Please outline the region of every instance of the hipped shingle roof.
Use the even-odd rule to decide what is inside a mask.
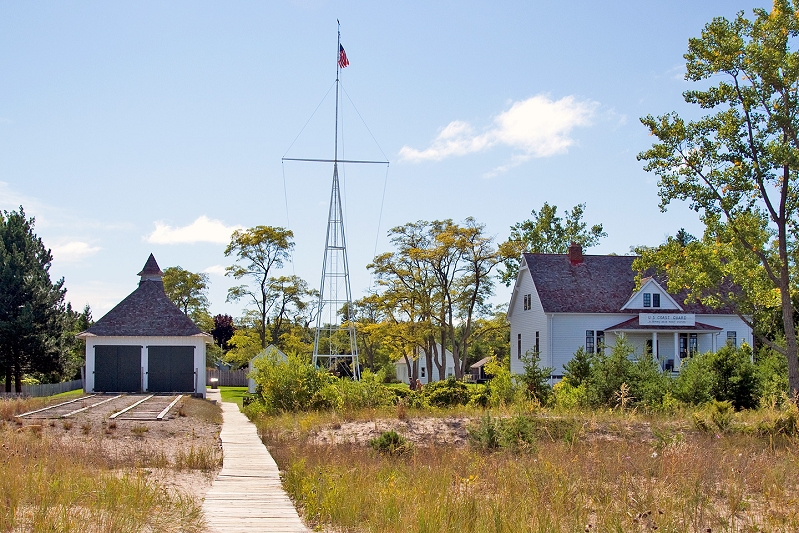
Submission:
[[[83,333],[100,336],[189,336],[201,334],[201,330],[165,295],[163,283],[158,275],[162,273],[152,253],[141,273],[142,279],[138,288]],[[144,278],[150,275],[150,279]]]

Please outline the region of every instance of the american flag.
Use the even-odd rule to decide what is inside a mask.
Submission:
[[[340,68],[344,68],[348,66],[349,62],[345,51],[343,47],[343,46],[340,45],[340,50],[339,55],[338,64]]]

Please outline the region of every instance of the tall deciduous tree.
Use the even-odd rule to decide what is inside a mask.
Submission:
[[[707,24],[700,37],[690,39],[686,59],[686,78],[709,88],[684,92],[686,102],[697,105],[709,113],[695,121],[686,121],[676,113],[643,117],[642,122],[658,140],[650,149],[638,155],[646,164],[645,169],[658,174],[662,210],[673,200],[687,200],[693,208],[731,237],[736,252],[752,258],[760,265],[773,290],[779,293],[786,343],[773,347],[786,355],[790,388],[794,394],[799,393],[799,362],[791,292],[796,289],[796,255],[799,226],[797,174],[799,167],[799,53],[790,49],[799,34],[798,1],[775,0],[772,11],[754,9],[754,20],[747,19],[742,12],[732,21],[720,17]]]
[[[216,344],[224,351],[228,349],[228,342],[233,336],[236,330],[233,318],[229,315],[218,314],[213,317],[214,326],[210,333],[213,337]]]
[[[208,275],[204,273],[193,273],[179,266],[167,268],[164,272],[163,281],[165,293],[184,313],[196,322],[207,322],[209,302],[207,296],[209,281]]]
[[[34,232],[34,219],[26,217],[22,206],[19,211],[3,212],[0,216],[0,364],[4,370],[6,391],[10,393],[12,376],[16,392],[21,392],[23,374],[27,372],[52,372],[59,369],[59,359],[62,352],[65,326],[65,315],[63,279],[53,283],[48,275],[53,256]]]
[[[514,282],[518,272],[521,253],[537,253],[560,254],[566,253],[571,242],[578,243],[585,249],[597,245],[601,238],[608,236],[600,223],[590,227],[582,220],[586,204],[578,204],[565,213],[565,220],[557,214],[557,206],[545,202],[540,211],[531,210],[532,218],[511,226],[511,233],[507,242],[503,245],[507,250],[508,257],[504,260],[505,269],[500,272],[501,281],[507,286]]]
[[[270,296],[270,277],[274,269],[281,268],[284,260],[288,259],[294,246],[292,231],[281,227],[257,226],[246,230],[238,230],[233,233],[230,242],[225,251],[226,256],[235,255],[237,264],[227,267],[226,275],[231,276],[237,280],[249,279],[253,285],[240,285],[229,289],[227,301],[236,301],[247,299],[254,305],[259,319],[256,325],[262,348],[267,347],[267,318],[274,301]]]

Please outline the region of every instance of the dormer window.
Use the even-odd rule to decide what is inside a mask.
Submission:
[[[644,293],[643,296],[643,306],[646,308],[651,307],[651,300],[652,294],[650,293]]]
[[[526,294],[528,295],[524,295],[523,302],[524,300],[524,310],[530,310],[531,308],[531,294]]]
[[[652,296],[652,306],[656,308],[659,308],[661,304],[660,303],[660,296],[662,296],[658,293],[653,293]]]

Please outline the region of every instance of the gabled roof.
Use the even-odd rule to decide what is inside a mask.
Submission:
[[[636,273],[631,266],[636,256],[583,255],[580,263],[571,262],[567,254],[540,254],[524,253],[523,257],[532,278],[545,313],[627,313],[652,312],[652,308],[644,309],[629,309],[621,310],[634,293],[636,285],[635,280]],[[671,296],[680,304],[684,313],[709,314],[734,314],[730,308],[714,309],[698,303],[685,303],[685,292]],[[660,283],[663,288],[666,283]]]
[[[651,289],[651,286],[655,286],[665,297],[675,307],[677,311],[683,311],[683,306],[675,298],[670,295],[660,283],[652,277],[646,277],[641,280],[641,286],[639,290],[634,292],[630,297],[627,302],[623,305],[621,309],[632,309],[632,303],[637,295]],[[649,308],[654,311],[656,308]]]
[[[151,254],[141,273],[142,278],[138,288],[79,336],[84,337],[93,335],[100,336],[186,336],[203,335],[202,331],[166,296],[160,276],[163,274]]]

